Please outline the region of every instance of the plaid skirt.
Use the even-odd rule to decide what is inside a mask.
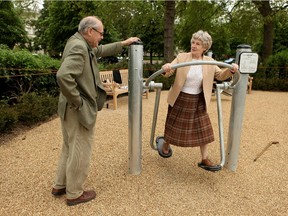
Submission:
[[[178,146],[185,147],[192,147],[204,145],[210,143],[214,141],[214,135],[213,130],[210,119],[207,112],[205,108],[205,101],[203,92],[197,95],[188,94],[181,91],[173,107],[169,105],[166,119],[164,135],[164,139],[167,143]]]

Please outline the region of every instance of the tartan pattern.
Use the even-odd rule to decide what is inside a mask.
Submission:
[[[210,119],[207,112],[205,108],[205,101],[203,92],[199,93],[201,94],[194,95],[181,92],[177,99],[173,107],[169,105],[166,120],[165,126],[164,137],[165,141],[170,144],[183,147],[193,147],[203,145],[210,143],[214,141],[214,135],[213,130]]]

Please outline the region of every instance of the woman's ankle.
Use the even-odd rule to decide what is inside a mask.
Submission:
[[[169,153],[169,149],[170,145],[169,143],[164,142],[162,151],[163,151],[164,154],[168,154]]]

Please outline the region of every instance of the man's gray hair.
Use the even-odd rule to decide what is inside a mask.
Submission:
[[[212,38],[208,32],[206,31],[199,30],[199,31],[195,32],[197,33],[192,34],[191,42],[191,44],[193,39],[195,40],[197,39],[202,41],[203,45],[203,46],[206,50],[205,53],[211,48],[212,44]]]
[[[97,29],[99,22],[96,21],[98,21],[102,22],[101,21],[97,16],[90,16],[83,18],[80,22],[78,28],[78,32],[82,33],[86,33],[88,28],[91,27],[95,28]]]

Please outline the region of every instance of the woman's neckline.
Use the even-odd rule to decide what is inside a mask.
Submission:
[[[193,57],[192,55],[192,60],[203,60],[203,56],[197,57]]]

